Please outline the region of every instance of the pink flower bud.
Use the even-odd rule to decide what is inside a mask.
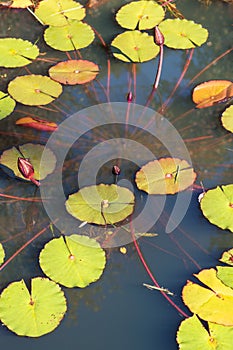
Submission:
[[[115,175],[119,175],[121,171],[121,169],[116,165],[114,165],[112,169],[112,173]]]
[[[23,177],[29,180],[38,186],[40,186],[40,183],[36,180],[34,178],[34,169],[29,159],[30,158],[25,158],[19,157],[18,160],[18,168]]]
[[[133,93],[130,91],[127,96],[127,102],[129,103],[133,102]]]
[[[164,44],[164,37],[160,30],[159,30],[158,26],[155,26],[154,31],[154,40],[156,44],[160,46]]]

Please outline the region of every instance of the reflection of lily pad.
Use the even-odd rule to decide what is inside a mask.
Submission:
[[[153,37],[147,34],[148,33],[143,33],[137,30],[133,31],[126,31],[121,34],[117,35],[111,44],[113,52],[113,55],[117,58],[126,62],[142,62],[150,60],[157,56],[159,52],[159,46],[155,45]],[[119,51],[118,53],[117,48]]]
[[[123,220],[127,217],[133,212],[134,206],[134,196],[132,192],[126,188],[115,185],[109,185],[101,184],[97,186],[91,186],[85,187],[78,191],[77,193],[71,194],[66,202],[66,208],[68,212],[79,220],[102,225],[108,224],[112,224]]]
[[[213,189],[207,191],[204,195],[200,203],[201,210],[206,218],[212,223],[223,229],[228,229],[233,233],[233,184],[224,186],[223,185]]]
[[[139,30],[149,29],[154,27],[163,20],[164,16],[164,11],[163,7],[159,5],[154,1],[147,1],[141,0],[143,1],[134,1],[121,7],[119,11],[118,11],[116,15],[116,19],[120,26],[130,29],[136,29],[138,25]]]
[[[7,67],[7,68],[12,67],[19,67],[27,65],[31,63],[39,54],[39,50],[37,46],[26,40],[13,38],[1,38],[0,41],[0,53],[1,51],[0,60],[0,66]]]
[[[196,174],[193,169],[187,161],[176,158],[161,158],[161,159],[152,161],[143,166],[136,174],[136,178],[135,180],[138,188],[150,194],[174,194],[184,190],[191,186],[195,180]]]
[[[14,282],[8,285],[8,287],[3,290],[0,300],[0,319],[10,330],[21,336],[38,337],[44,334],[46,334],[54,330],[60,323],[66,311],[66,300],[63,293],[58,285],[46,278],[37,277],[31,280],[31,291],[28,290],[24,280]]]
[[[0,244],[0,266],[3,262],[5,257],[5,252],[3,247],[1,243]]]
[[[164,44],[169,47],[177,49],[184,49],[195,48],[196,46],[200,46],[205,43],[208,37],[208,31],[201,26],[201,25],[189,20],[183,19],[167,19],[160,23],[159,28],[163,35],[165,39]]]
[[[233,105],[232,105],[229,107],[223,112],[221,120],[222,122],[223,127],[233,133]]]
[[[74,235],[53,239],[48,242],[40,254],[40,265],[45,274],[53,280],[67,287],[78,287],[83,288],[89,285],[89,284],[98,280],[102,274],[106,263],[105,252],[95,240],[88,237],[75,234]]]
[[[233,266],[233,248],[229,250],[224,252],[219,260],[222,262],[223,262],[229,265]]]
[[[26,76],[19,76],[10,82],[8,86],[8,92],[16,101],[26,105],[45,105],[55,100],[62,92],[62,87],[59,83],[54,81],[47,76],[35,75],[28,75]]]
[[[55,27],[51,26],[45,30],[44,35],[45,40],[48,45],[58,50],[63,51],[68,51],[80,49],[86,47],[91,44],[95,37],[94,33],[92,29],[88,24],[78,21],[73,20],[68,23],[70,24],[60,27]]]
[[[76,84],[83,84],[95,79],[95,78],[99,71],[99,67],[95,63],[85,60],[69,60],[64,62],[60,62],[54,66],[49,69],[49,74],[52,79],[57,81],[63,84],[75,85]]]
[[[52,173],[55,167],[56,161],[55,155],[53,153],[49,148],[39,144],[33,144],[30,143],[19,146],[20,151],[21,151],[25,158],[29,158],[32,165],[34,169],[34,178],[38,180],[43,180],[48,174]],[[4,165],[13,171],[16,176],[26,180],[20,172],[18,168],[18,157],[22,157],[18,150],[14,147],[13,148],[5,150],[2,154],[0,158],[0,164]],[[43,156],[43,165],[41,162],[42,152],[45,152]]]
[[[233,313],[228,311],[233,309],[233,290],[225,285],[217,278],[215,269],[211,268],[200,271],[196,276],[196,274],[193,276],[197,277],[202,284],[206,285],[206,288],[190,281],[189,280],[183,289],[182,295],[184,303],[187,305],[192,312],[197,314],[203,319],[207,321],[213,322],[227,326],[233,326]]]
[[[201,322],[196,315],[191,316],[193,317],[188,318],[181,322],[177,335],[177,341],[179,345],[179,350],[195,350],[199,349],[204,350],[215,350],[213,349],[231,350],[232,348],[233,327],[228,327],[210,322],[208,322],[208,330],[203,326]]]
[[[71,0],[42,0],[38,5],[35,11],[35,15],[46,25],[57,26],[62,26],[67,25],[68,20],[76,19],[77,20],[82,20],[85,16],[85,10],[81,4],[75,1]]]
[[[16,104],[14,100],[7,94],[3,93],[5,92],[0,91],[0,119],[2,119],[4,118],[13,112],[14,109]]]

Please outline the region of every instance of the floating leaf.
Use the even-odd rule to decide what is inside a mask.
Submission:
[[[203,326],[201,322],[196,315],[191,316],[193,317],[188,318],[181,322],[179,329],[177,333],[177,341],[179,345],[179,350],[198,350],[196,349],[205,350],[216,350],[218,349],[231,350],[232,348],[233,327],[227,327],[217,324],[210,322],[208,324],[209,331]]]
[[[19,67],[27,65],[31,63],[39,54],[39,50],[37,46],[26,40],[13,38],[0,38],[0,53],[1,51],[0,60],[0,66],[7,67],[7,68],[12,67]]]
[[[221,266],[217,266],[217,277],[227,286],[231,288],[233,288],[233,268],[231,267]]]
[[[28,7],[33,6],[33,2],[30,0],[13,0],[10,5],[11,8],[26,8]]]
[[[110,185],[101,184],[97,186],[91,186],[85,187],[73,194],[71,194],[66,202],[66,208],[68,212],[76,218],[82,221],[86,221],[90,223],[94,223],[100,225],[111,224],[122,221],[132,213],[134,208],[134,196],[132,192],[126,188],[115,185],[114,184]]]
[[[212,269],[205,269],[194,275],[201,282],[208,287],[208,289],[190,281],[189,280],[183,289],[182,295],[184,303],[187,305],[192,312],[197,314],[203,319],[207,321],[213,322],[227,326],[233,326],[233,313],[228,311],[233,309],[233,290],[222,283],[217,277],[215,269],[211,268]]]
[[[106,263],[105,253],[97,241],[88,237],[75,234],[74,235],[55,238],[48,242],[40,253],[40,265],[44,273],[53,280],[69,288],[76,287],[84,288],[89,285],[89,284],[98,280],[102,274]]]
[[[90,61],[84,60],[67,60],[69,61],[60,62],[54,66],[49,69],[49,74],[52,79],[59,82],[63,84],[75,85],[76,84],[83,84],[95,79],[95,78],[99,71],[99,66],[94,63]]]
[[[212,223],[223,229],[228,229],[233,233],[233,184],[228,185],[219,186],[213,189],[206,191],[200,203],[201,210],[206,218]]]
[[[28,143],[18,147],[20,152],[14,147],[6,150],[3,152],[0,158],[0,163],[13,171],[16,176],[26,180],[25,177],[23,177],[18,168],[18,158],[24,156],[25,158],[29,158],[32,165],[34,169],[34,177],[38,180],[42,180],[47,177],[48,174],[52,173],[55,167],[56,163],[56,159],[54,154],[49,148],[39,144],[34,144]],[[42,152],[45,152],[43,156],[43,165],[41,162]]]
[[[227,264],[233,266],[233,248],[229,250],[224,252],[222,255],[222,256],[219,260],[222,262]]]
[[[155,45],[153,37],[147,34],[148,33],[143,33],[137,30],[133,31],[126,31],[121,34],[117,35],[110,45],[115,48],[113,54],[115,57],[126,62],[142,62],[150,60],[157,56],[159,52],[159,46]],[[117,48],[121,52],[115,52]]]
[[[31,280],[31,291],[28,290],[24,280],[14,282],[8,285],[8,287],[3,290],[0,300],[0,318],[2,322],[6,326],[12,331],[21,336],[38,337],[53,331],[60,323],[67,309],[65,297],[59,286],[55,283],[46,278],[37,277]]]
[[[67,25],[69,20],[82,20],[85,16],[86,13],[85,10],[81,4],[75,1],[71,0],[44,0],[40,2],[35,10],[35,14],[45,25],[58,26],[63,26]]]
[[[57,130],[58,127],[56,123],[47,121],[48,120],[41,119],[34,117],[27,116],[21,118],[16,121],[16,125],[20,125],[26,127],[32,128],[38,130],[52,132],[56,130]]]
[[[116,19],[120,26],[124,28],[133,29],[133,30],[137,28],[140,30],[150,29],[153,28],[163,20],[165,14],[163,7],[159,5],[153,1],[145,1],[134,1],[121,7],[119,11],[118,11],[116,15]]]
[[[62,85],[46,76],[36,75],[28,75],[26,76],[19,76],[10,82],[8,86],[8,92],[16,101],[26,105],[45,105],[55,100],[62,92]]]
[[[233,133],[233,105],[232,105],[229,107],[223,112],[221,120],[222,122],[223,127],[229,131]]]
[[[159,28],[163,35],[165,39],[164,44],[165,45],[171,48],[180,49],[186,49],[195,48],[196,46],[200,46],[205,43],[208,37],[208,31],[201,26],[201,25],[189,20],[184,19],[180,19],[167,19],[160,23]]]
[[[0,266],[3,262],[5,257],[5,252],[2,244],[0,242]]]
[[[51,26],[45,30],[44,34],[44,38],[47,44],[52,47],[58,50],[63,51],[68,51],[80,49],[86,47],[92,43],[95,37],[94,32],[88,24],[73,20],[69,22],[69,24],[62,27],[55,27]]]
[[[7,94],[1,91],[0,92],[0,119],[3,119],[13,112],[14,109],[16,104],[14,100]]]
[[[212,106],[217,103],[224,102],[233,96],[233,85],[231,81],[225,80],[212,80],[200,84],[198,85],[194,88],[192,98],[194,103],[196,103],[196,108],[205,108],[211,106]]]
[[[150,194],[174,194],[178,192],[182,191],[186,189],[192,185],[196,178],[196,174],[193,169],[187,161],[176,158],[161,158],[161,159],[152,161],[143,166],[136,174],[136,178],[135,180],[138,188]]]

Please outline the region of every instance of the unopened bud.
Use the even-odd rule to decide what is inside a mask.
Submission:
[[[133,102],[133,93],[130,91],[127,96],[127,102],[129,103]]]
[[[114,165],[112,169],[112,173],[115,175],[119,175],[121,171],[121,169],[116,165]]]
[[[159,26],[155,26],[154,31],[154,40],[156,44],[160,46],[164,44],[164,37],[162,33],[158,27]]]
[[[41,184],[36,180],[34,178],[34,169],[29,159],[30,158],[25,158],[19,157],[18,160],[18,168],[23,177],[31,181],[38,186]]]

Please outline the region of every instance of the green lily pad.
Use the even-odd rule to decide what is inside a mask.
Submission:
[[[233,184],[228,185],[223,185],[207,191],[204,195],[200,203],[200,206],[204,216],[213,224],[223,229],[228,229],[233,233]]]
[[[227,286],[233,289],[233,268],[228,266],[217,266],[217,277]]]
[[[1,91],[0,92],[0,120],[3,119],[13,112],[14,108],[15,108],[16,102],[7,94]]]
[[[55,100],[62,92],[62,85],[46,76],[36,75],[28,75],[24,76],[19,76],[10,82],[8,86],[8,92],[16,101],[26,105],[31,105],[29,106],[38,105],[45,105]]]
[[[71,0],[44,0],[40,2],[35,10],[35,14],[38,19],[46,25],[57,26],[63,26],[67,25],[68,21],[73,19],[77,20],[81,20],[85,17],[86,13],[85,8],[79,3],[75,1]]]
[[[204,320],[220,324],[227,326],[233,326],[233,313],[228,311],[233,309],[233,289],[230,288],[223,284],[217,276],[217,271],[212,268],[210,269],[205,269],[194,275],[202,284],[206,285],[206,288],[190,281],[184,286],[182,293],[182,297],[184,302],[192,312],[196,314]]]
[[[152,59],[158,55],[159,51],[159,46],[155,45],[153,37],[147,34],[148,33],[143,33],[137,30],[133,31],[126,31],[121,34],[117,35],[114,39],[111,44],[114,56],[119,59],[126,62],[143,62],[148,61]]]
[[[165,13],[163,7],[159,5],[154,1],[147,1],[141,0],[143,1],[134,1],[121,7],[119,11],[117,12],[116,17],[118,24],[124,28],[131,29],[135,30],[138,26],[139,31],[140,30],[150,29],[153,28],[163,20]]]
[[[191,316],[193,317],[188,318],[181,322],[179,329],[177,333],[177,341],[179,345],[179,350],[192,350],[196,349],[205,350],[213,350],[218,349],[231,350],[232,348],[233,327],[228,327],[210,322],[208,322],[208,330],[203,326],[201,322],[196,315]]]
[[[184,19],[167,19],[162,22],[159,26],[160,31],[161,31],[165,38],[164,45],[165,45],[171,48],[180,49],[186,49],[195,48],[196,46],[200,46],[205,43],[208,37],[208,31],[199,24],[195,23],[195,22]]]
[[[86,236],[74,234],[72,235],[53,239],[46,244],[40,254],[40,265],[44,273],[53,280],[69,288],[76,287],[84,288],[89,285],[89,284],[98,280],[102,274],[106,263],[105,251],[102,249],[97,241]]]
[[[26,40],[13,38],[1,38],[0,41],[0,53],[1,51],[0,60],[0,66],[11,68],[25,66],[31,63],[39,54],[39,50],[37,46]]]
[[[67,309],[65,296],[59,286],[54,282],[46,278],[37,277],[31,280],[31,291],[28,290],[24,280],[14,282],[8,285],[8,287],[3,290],[0,300],[0,318],[2,323],[12,331],[21,336],[38,337],[53,331],[60,323]]]
[[[143,166],[136,174],[136,178],[135,180],[138,188],[150,194],[174,194],[178,192],[182,191],[186,189],[192,185],[196,178],[196,174],[193,169],[187,161],[176,158],[161,158],[161,159],[152,161]]]
[[[76,84],[83,84],[92,81],[96,76],[99,72],[99,67],[95,63],[85,60],[67,60],[69,61],[60,62],[54,66],[49,69],[49,74],[52,79],[57,81],[63,84],[75,85]]]
[[[114,184],[110,185],[101,184],[96,186],[91,186],[85,187],[73,194],[71,194],[66,202],[66,208],[69,213],[76,218],[84,222],[93,223],[101,225],[111,224],[122,221],[132,213],[134,208],[134,195],[129,189],[115,185]]]
[[[0,242],[0,266],[3,262],[5,257],[5,252],[2,244]]]
[[[44,33],[44,38],[47,44],[53,48],[62,51],[68,51],[80,49],[89,46],[93,41],[95,36],[94,32],[91,27],[87,24],[82,22],[73,20],[74,21],[69,21],[69,24],[61,27],[55,27],[51,26],[46,29]]]
[[[233,266],[233,248],[229,250],[224,252],[219,260],[222,262],[227,264]]]
[[[19,146],[19,149],[25,158],[29,158],[32,165],[34,169],[34,178],[38,180],[43,180],[48,175],[54,171],[56,163],[56,158],[53,152],[49,148],[39,144],[33,144],[30,143]],[[13,171],[15,176],[19,177],[26,180],[20,172],[18,168],[18,158],[22,156],[18,150],[14,147],[9,149],[8,149],[3,152],[0,158],[0,163]],[[41,164],[41,158],[44,151],[43,160],[43,164]],[[44,158],[45,154],[47,158]]]
[[[229,106],[231,107],[226,108],[226,109],[223,113],[221,119],[222,124],[224,128],[233,133],[233,105]]]

